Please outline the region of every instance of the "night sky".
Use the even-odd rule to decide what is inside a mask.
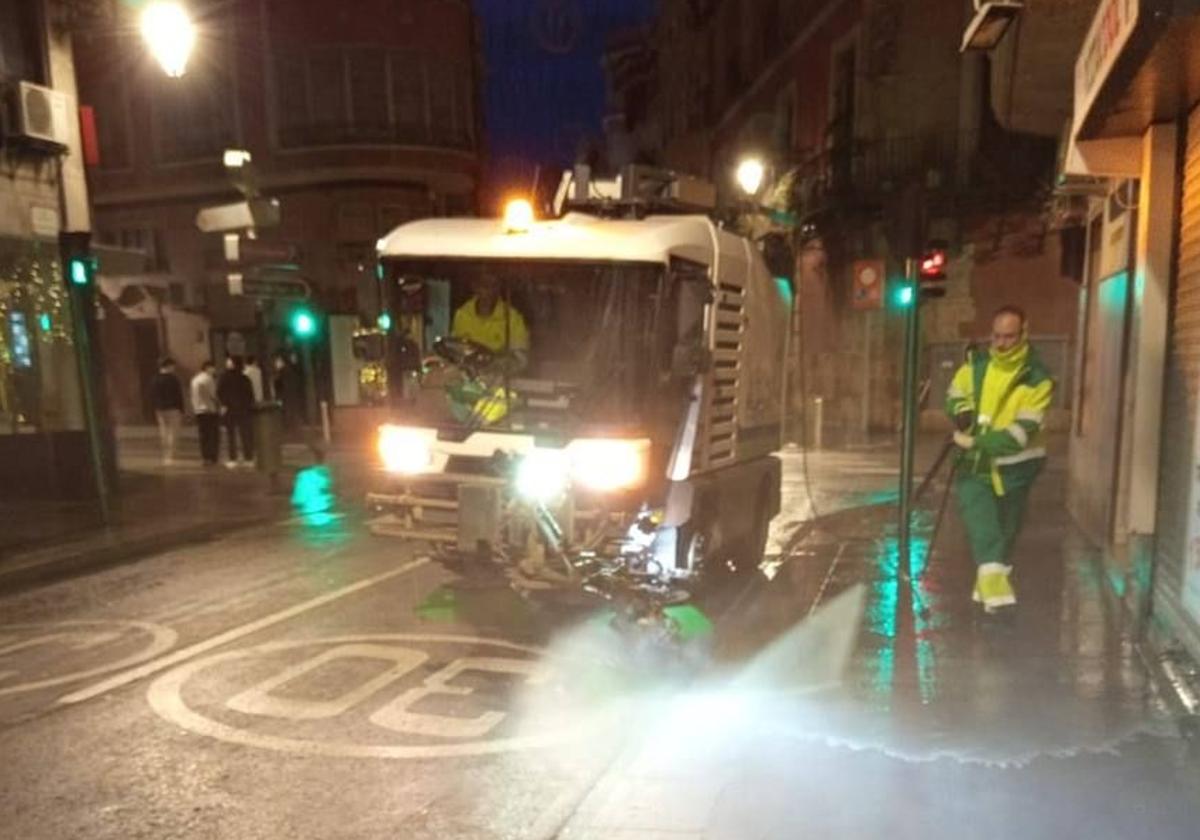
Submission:
[[[562,169],[571,165],[582,140],[588,137],[601,138],[605,100],[604,76],[601,61],[609,33],[653,21],[657,0],[476,0],[475,6],[481,22],[485,65],[485,128],[490,159],[484,213],[492,211],[496,191],[530,189],[536,165],[542,165],[541,180],[557,182]]]

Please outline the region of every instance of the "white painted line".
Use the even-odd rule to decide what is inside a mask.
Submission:
[[[223,633],[110,678],[85,689],[63,696],[57,702],[61,704],[72,704],[82,702],[137,681],[195,656],[226,644],[375,585],[407,573],[429,562],[429,557],[421,557],[397,568],[314,598]]]
[[[117,640],[126,633],[112,633],[110,628],[115,626],[123,630],[129,630],[149,636],[148,643],[136,652],[118,660],[83,670],[14,685],[0,686],[0,697],[76,682],[137,665],[169,651],[175,644],[178,635],[174,630],[155,623],[114,620],[69,621],[40,624],[22,624],[6,625],[4,629],[19,628],[44,634],[33,639],[31,644],[74,641],[74,649],[83,650]],[[18,671],[0,671],[0,682],[18,675]],[[59,628],[59,632],[46,635],[47,628]],[[8,647],[9,651],[25,646],[19,644]],[[104,632],[97,632],[97,628],[102,628]]]
[[[414,719],[404,721],[404,731],[419,736],[445,738],[440,742],[410,743],[356,743],[344,740],[320,741],[272,734],[257,727],[240,728],[206,716],[188,706],[183,697],[185,686],[193,676],[209,668],[298,648],[335,645],[415,643],[497,648],[534,657],[545,655],[541,649],[502,640],[449,634],[379,634],[270,642],[259,646],[220,653],[186,663],[158,677],[147,689],[148,703],[159,716],[185,730],[232,744],[310,757],[413,759],[447,758],[492,755],[511,751],[544,748],[580,738],[591,730],[575,716],[567,726],[548,724],[523,727],[515,735],[480,739],[481,719],[445,717],[441,726],[429,726],[434,715],[425,715],[417,728],[410,726]],[[535,676],[545,673],[544,664],[531,659],[528,664],[509,658],[454,659],[448,667],[426,679],[423,688],[414,692],[426,696],[436,693],[466,695],[473,690],[465,686],[448,685],[445,681],[463,670],[479,669],[499,673]],[[487,712],[481,722],[495,724],[499,719]],[[412,693],[401,696],[400,704],[418,700]],[[525,682],[542,683],[540,677]],[[397,721],[383,723],[389,729]],[[333,731],[344,732],[344,726]]]

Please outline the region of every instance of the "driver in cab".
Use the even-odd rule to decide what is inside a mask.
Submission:
[[[450,335],[456,338],[469,340],[499,356],[511,359],[512,367],[519,370],[524,367],[527,360],[529,345],[528,331],[523,315],[501,298],[499,278],[485,274],[473,283],[474,295],[454,313]]]

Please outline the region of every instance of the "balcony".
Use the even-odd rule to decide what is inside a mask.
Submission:
[[[425,146],[464,150],[474,150],[476,117],[473,72],[470,64],[449,62],[439,55],[411,50],[394,50],[323,46],[318,48],[279,49],[274,56],[273,113],[280,149],[312,149],[347,146]]]
[[[828,143],[826,148],[804,156],[793,170],[792,205],[801,217],[809,218],[830,212],[870,212],[879,210],[885,201],[912,183],[921,184],[927,193],[954,202],[956,207],[997,206],[1006,208],[1035,196],[1050,185],[1054,166],[1054,143],[1043,138],[997,132],[987,137],[949,132],[889,138]]]

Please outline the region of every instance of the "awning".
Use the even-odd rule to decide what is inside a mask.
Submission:
[[[1200,51],[1194,47],[1200,40],[1200,12],[1191,0],[1102,0],[1076,62],[1073,131],[1076,143],[1114,138],[1140,137],[1153,123],[1174,120],[1200,99]]]

